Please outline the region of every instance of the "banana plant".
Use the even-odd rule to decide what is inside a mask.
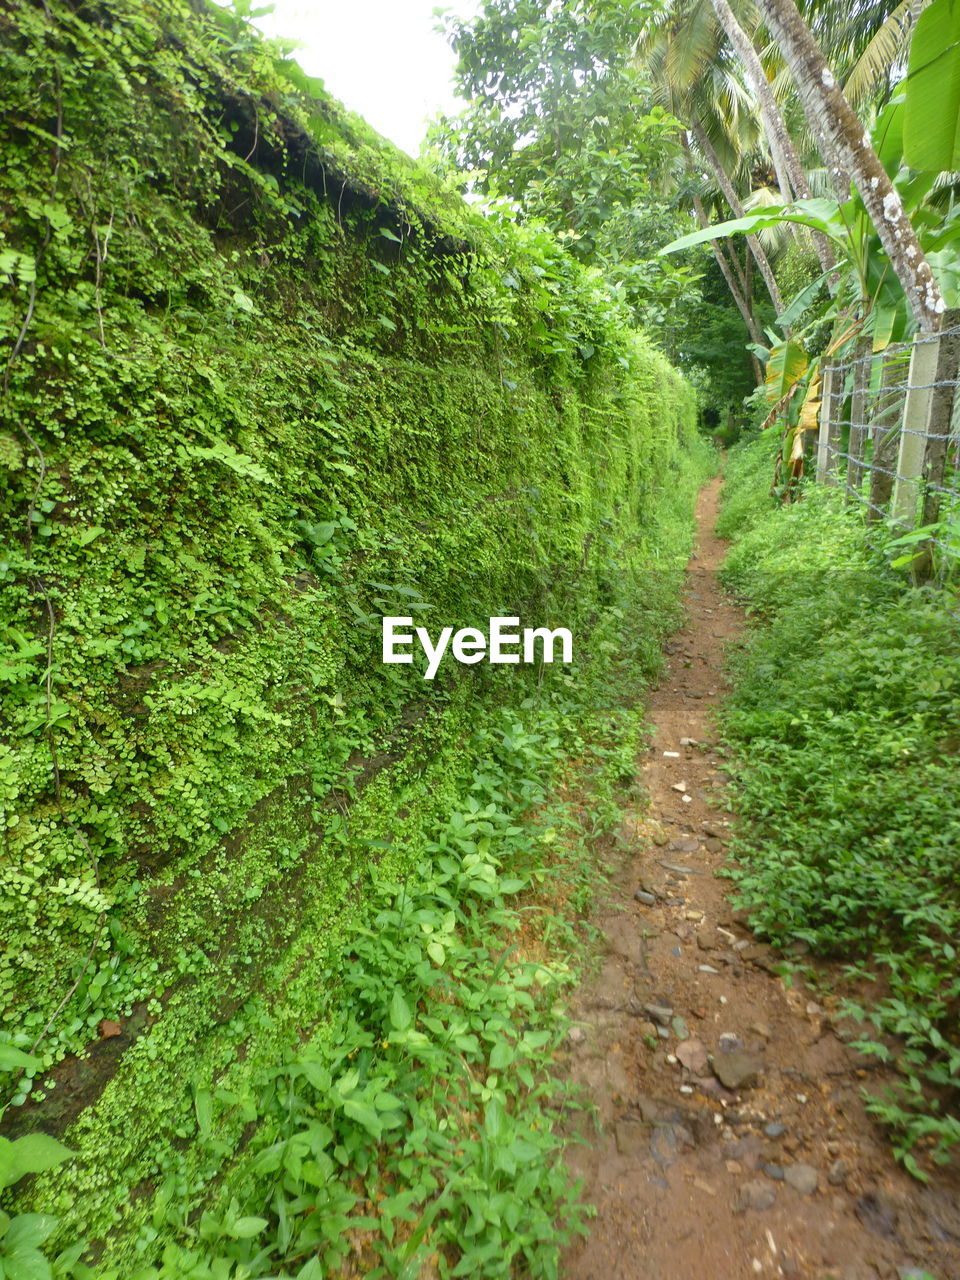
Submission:
[[[915,325],[902,286],[894,274],[861,198],[856,194],[842,204],[830,198],[807,199],[767,208],[681,236],[659,251],[663,256],[723,236],[751,234],[791,222],[827,236],[837,252],[837,271],[823,274],[799,291],[776,319],[784,337],[770,332],[770,348],[751,347],[766,364],[766,388],[772,408],[764,427],[783,421],[784,437],[773,488],[790,498],[803,471],[805,433],[817,427],[821,361],[847,348],[859,336],[870,336],[875,353],[909,337]],[[898,95],[879,113],[873,131],[873,144],[915,228],[948,307],[960,306],[960,203],[954,200],[952,175],[912,168],[904,161],[904,128],[911,125],[908,95]],[[830,322],[834,330],[827,351],[813,358],[806,348],[813,331]],[[960,0],[949,0],[959,13]],[[923,16],[936,11],[939,0]]]

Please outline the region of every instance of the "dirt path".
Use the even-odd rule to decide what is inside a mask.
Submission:
[[[702,491],[697,510],[699,535],[687,582],[688,623],[667,646],[668,665],[648,708],[656,732],[640,779],[650,793],[650,808],[627,833],[630,850],[616,871],[611,896],[598,921],[605,937],[605,958],[599,978],[580,991],[570,1049],[570,1073],[591,1091],[605,1130],[568,1154],[598,1212],[588,1239],[569,1250],[560,1271],[564,1280],[739,1280],[778,1276],[844,1280],[911,1280],[925,1269],[941,1280],[960,1278],[960,1199],[946,1188],[923,1189],[898,1169],[858,1097],[870,1067],[839,1040],[828,1010],[771,972],[775,957],[752,937],[726,902],[730,884],[712,874],[723,862],[730,817],[714,796],[721,765],[710,747],[713,708],[724,691],[723,646],[742,628],[742,615],[715,580],[726,546],[713,536],[720,481]]]

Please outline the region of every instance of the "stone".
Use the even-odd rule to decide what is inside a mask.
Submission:
[[[671,1020],[671,1029],[678,1040],[683,1041],[687,1040],[690,1034],[687,1024],[683,1017],[676,1015]]]
[[[708,964],[703,964],[698,966],[698,972],[714,974],[719,974],[720,971]]]
[[[106,1019],[102,1019],[98,1025],[99,1034],[102,1039],[107,1039],[122,1035],[122,1027],[118,1022]]]
[[[827,1173],[827,1180],[830,1185],[835,1186],[841,1186],[845,1183],[849,1173],[850,1172],[848,1166],[844,1160],[838,1158],[830,1167]]]
[[[767,1176],[776,1181],[785,1181],[785,1171],[783,1167],[779,1165],[770,1163],[765,1163],[760,1166]]]
[[[767,1138],[772,1139],[776,1139],[782,1136],[786,1131],[786,1126],[780,1122],[770,1122],[764,1128],[764,1133]]]
[[[655,905],[657,900],[655,894],[639,889],[633,895],[635,899],[645,905]]]
[[[697,932],[697,945],[699,949],[705,951],[716,950],[719,945],[719,941],[717,932],[715,928],[708,925],[704,925]]]
[[[772,1038],[773,1033],[771,1029],[767,1024],[761,1022],[757,1022],[751,1025],[750,1030],[764,1039],[768,1040]]]
[[[673,1014],[672,1006],[653,1003],[645,1003],[643,1006],[644,1011],[649,1015],[652,1020],[663,1025],[668,1024]]]
[[[714,1056],[712,1063],[713,1072],[723,1085],[729,1089],[736,1090],[752,1087],[757,1083],[764,1067],[762,1061],[758,1056],[743,1049],[736,1049],[730,1052],[720,1053]]]
[[[710,854],[718,854],[723,852],[724,846],[721,840],[711,837],[704,840],[704,847]]]
[[[799,1163],[787,1167],[784,1171],[784,1180],[802,1195],[810,1195],[817,1190],[819,1183],[819,1176],[815,1168],[809,1164]]]
[[[716,824],[709,822],[701,823],[704,834],[709,837],[720,839],[723,835],[723,831]]]
[[[670,1031],[667,1027],[657,1024],[656,1029],[657,1035],[664,1040],[668,1040],[670,1037]]]
[[[689,1038],[682,1041],[677,1048],[677,1057],[682,1066],[696,1076],[705,1074],[708,1068],[707,1052],[701,1040],[694,1038]]]
[[[672,789],[678,792],[683,793],[689,789],[686,780],[672,784]]]
[[[669,844],[669,835],[661,828],[651,829],[650,834],[651,843],[659,847],[663,847]]]
[[[567,1039],[572,1045],[577,1046],[586,1042],[587,1038],[586,1030],[579,1026],[573,1026],[567,1034]]]
[[[739,1036],[731,1032],[724,1032],[719,1036],[718,1047],[721,1052],[728,1053],[744,1047],[744,1042]]]
[[[669,848],[674,851],[685,853],[694,853],[699,852],[700,844],[698,840],[681,838],[670,841]]]
[[[694,868],[681,864],[660,861],[659,865],[668,871],[678,876],[699,875],[706,874],[703,870]]]
[[[773,1205],[776,1199],[776,1189],[767,1182],[758,1180],[754,1180],[743,1184],[739,1190],[734,1205],[734,1212],[743,1213],[748,1210],[761,1211],[768,1209]]]
[[[699,744],[697,740],[691,737],[680,737],[680,746],[695,747]]]

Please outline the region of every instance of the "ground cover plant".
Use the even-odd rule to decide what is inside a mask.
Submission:
[[[650,676],[675,597],[696,485],[711,465],[695,435],[696,397],[602,285],[543,231],[483,218],[372,133],[233,13],[180,0],[74,5],[9,5],[0,16],[4,167],[0,183],[0,311],[7,336],[2,376],[0,614],[2,856],[0,860],[0,1080],[2,1084],[0,1263],[9,1275],[271,1275],[371,1265],[402,1275],[427,1251],[446,1272],[499,1275],[512,1263],[549,1275],[569,1194],[540,1110],[571,938],[547,920],[542,964],[497,963],[512,928],[511,901],[551,871],[550,823],[578,847],[581,816],[545,818],[569,758],[592,762],[601,810],[611,779],[627,773],[637,726],[612,697]],[[409,614],[456,628],[519,611],[530,624],[571,627],[578,642],[573,666],[511,671],[448,667],[428,685],[417,670],[380,665],[380,616]],[[521,1156],[539,1175],[524,1203],[532,1235],[516,1232],[504,1180]],[[417,1146],[427,1108],[438,1120],[426,1147]],[[403,1216],[423,1211],[423,1234],[408,1231]]]
[[[899,1069],[903,1082],[870,1100],[870,1107],[893,1131],[896,1152],[914,1173],[924,1175],[924,1154],[943,1160],[960,1139],[957,1109],[960,1068],[960,993],[956,949],[960,928],[960,739],[960,643],[955,596],[910,584],[903,571],[891,570],[883,532],[868,533],[836,489],[806,489],[803,502],[783,507],[766,498],[772,445],[765,439],[742,448],[730,462],[729,499],[719,528],[735,540],[723,572],[726,581],[747,601],[757,620],[746,646],[732,660],[736,687],[724,714],[724,733],[736,761],[733,793],[744,818],[732,874],[755,928],[778,943],[805,942],[816,955],[838,958],[874,995],[850,1011],[864,1015],[876,1030],[861,1046]]]

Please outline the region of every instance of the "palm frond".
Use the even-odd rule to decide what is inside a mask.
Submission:
[[[898,65],[905,58],[917,17],[931,0],[903,0],[877,31],[854,63],[844,85],[844,93],[855,107],[867,100],[879,96],[889,85]]]

